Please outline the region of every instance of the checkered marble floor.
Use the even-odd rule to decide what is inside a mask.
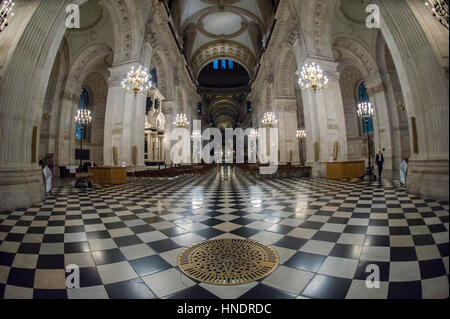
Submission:
[[[127,184],[81,191],[68,184],[59,186],[43,204],[10,212],[0,212],[0,298],[173,298],[182,299],[205,298],[250,298],[255,299],[300,298],[449,298],[449,203],[409,195],[397,184],[390,181],[375,182],[329,181],[323,179],[271,178],[258,179],[233,170],[231,181],[226,179],[216,170],[204,177],[184,177],[170,180],[134,179]],[[234,287],[221,287],[195,282],[180,272],[176,260],[183,247],[208,239],[230,237],[249,238],[269,244],[279,252],[280,264],[272,274],[258,282]],[[79,265],[81,289],[66,289],[66,265]],[[365,285],[367,265],[375,265],[379,268],[380,288],[368,289]]]

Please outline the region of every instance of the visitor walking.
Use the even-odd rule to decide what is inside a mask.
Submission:
[[[381,182],[381,178],[384,162],[384,156],[382,150],[379,150],[378,155],[377,153],[375,162],[378,167],[379,179],[380,183]]]

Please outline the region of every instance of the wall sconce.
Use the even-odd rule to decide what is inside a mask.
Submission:
[[[48,120],[52,118],[52,114],[50,113],[44,113],[43,115],[43,119]]]
[[[403,103],[399,103],[398,102],[397,107],[400,111],[405,111],[406,109],[406,108]]]

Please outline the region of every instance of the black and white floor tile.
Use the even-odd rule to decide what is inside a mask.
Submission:
[[[328,181],[323,179],[271,178],[258,179],[233,170],[232,179],[224,179],[216,170],[204,177],[184,177],[170,180],[148,179],[133,179],[126,185],[103,187],[81,191],[67,183],[56,187],[54,194],[41,205],[0,213],[0,298],[175,298],[182,299],[203,298],[282,299],[299,298],[449,298],[449,203],[409,195],[395,182]],[[184,247],[209,238],[247,237],[271,245],[279,252],[280,264],[272,274],[257,282],[235,287],[221,287],[195,282],[181,273],[177,266],[177,256]],[[66,289],[66,265],[78,265],[80,269],[80,289]],[[374,264],[378,267],[380,280],[379,288],[367,289],[366,280]]]

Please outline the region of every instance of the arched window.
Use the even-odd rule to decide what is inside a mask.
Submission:
[[[370,97],[369,97],[367,89],[365,85],[365,82],[362,82],[359,87],[358,91],[358,95],[359,103],[369,103],[370,101]],[[372,117],[369,120],[368,130],[367,127],[368,126],[364,123],[364,119],[362,122],[363,132],[365,134],[374,132],[373,121]]]
[[[230,70],[234,69],[234,61],[230,60],[214,60],[213,63],[213,69],[218,70],[220,65],[220,69],[230,69]]]
[[[150,73],[151,77],[151,81],[154,87],[157,88],[158,88],[158,81],[156,68],[153,68]]]
[[[78,108],[79,109],[87,109],[87,108],[89,104],[89,97],[88,92],[84,87],[82,90],[82,94],[81,94],[79,103]],[[81,140],[82,133],[80,124],[79,126],[78,124],[76,127],[76,140]],[[86,140],[88,133],[87,135],[85,131],[85,134],[83,134],[83,140]]]

